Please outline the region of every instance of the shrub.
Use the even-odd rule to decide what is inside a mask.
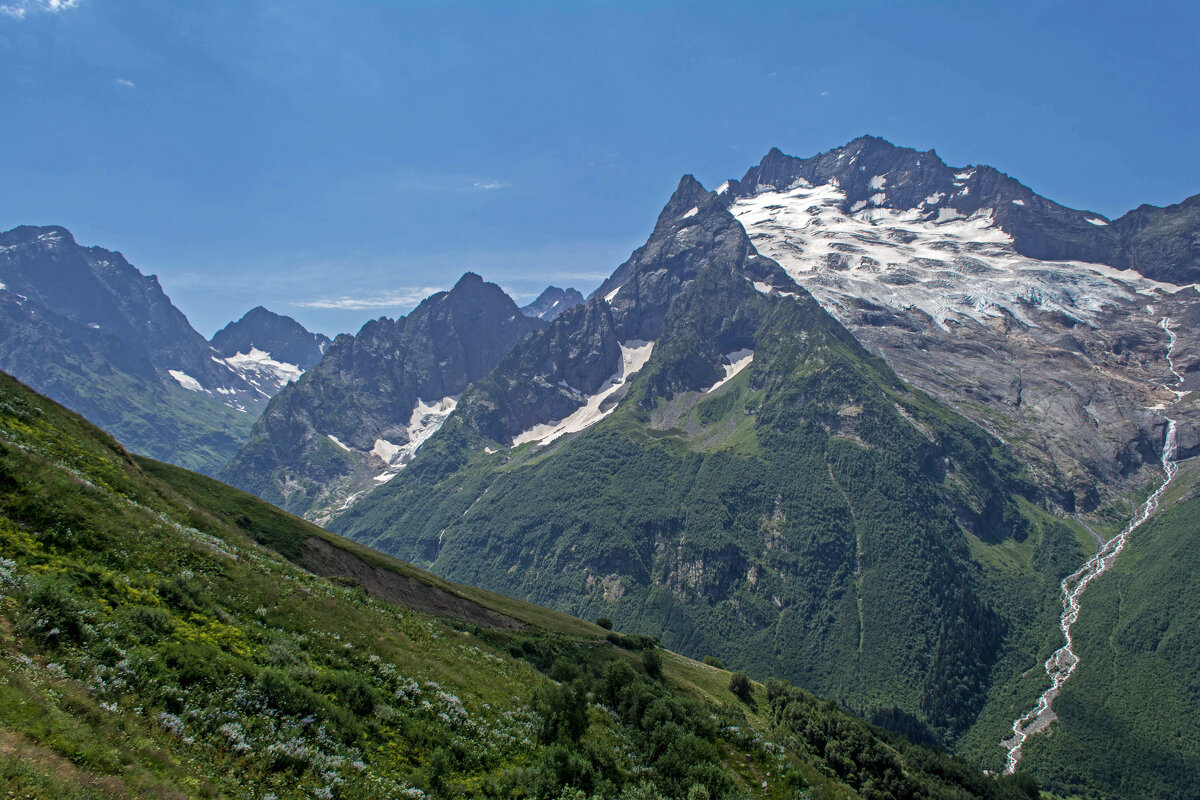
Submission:
[[[200,612],[205,606],[204,585],[193,577],[186,578],[181,576],[176,576],[159,586],[158,593],[164,601],[181,610],[189,612]]]
[[[596,624],[600,627],[606,630],[612,630],[613,626],[613,622],[610,618],[601,616],[596,619]]]
[[[117,615],[121,631],[125,634],[145,643],[154,643],[173,632],[175,626],[168,612],[160,608],[141,605],[128,605],[120,608]]]
[[[622,660],[614,660],[605,666],[600,682],[598,695],[604,704],[611,708],[616,708],[619,704],[621,692],[624,687],[638,680],[636,672],[629,664]]]
[[[549,672],[549,676],[556,681],[562,683],[569,683],[576,679],[580,674],[580,668],[575,664],[569,660],[563,657],[559,657],[553,664]]]
[[[376,692],[361,676],[353,673],[338,671],[330,671],[321,674],[316,681],[315,688],[322,693],[335,696],[352,712],[363,717],[372,715],[377,701]]]
[[[751,699],[751,684],[749,678],[744,672],[739,671],[732,674],[729,683],[729,690],[740,699],[747,702]]]
[[[225,676],[222,667],[222,654],[217,648],[198,642],[170,642],[162,650],[162,661],[174,673],[179,684],[185,687],[195,685],[210,687],[216,687],[222,683]]]
[[[642,652],[642,664],[646,672],[651,678],[658,679],[662,677],[662,658],[659,652],[653,649],[649,649]]]
[[[531,703],[540,718],[539,740],[547,744],[562,740],[570,744],[577,743],[587,727],[587,693],[581,686],[552,686],[536,690]]]
[[[703,656],[702,663],[720,669],[724,669],[724,664],[720,659],[710,655]]]
[[[269,704],[284,713],[302,717],[315,714],[321,709],[322,703],[312,690],[295,682],[284,672],[275,668],[267,668],[262,671],[256,683],[257,687],[266,697]]]

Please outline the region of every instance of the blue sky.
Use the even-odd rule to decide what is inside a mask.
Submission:
[[[20,224],[65,224],[81,243],[120,250],[145,273],[156,273],[175,302],[205,335],[259,303],[329,334],[356,330],[369,317],[402,315],[422,297],[473,269],[525,302],[549,283],[591,290],[643,240],[680,176],[689,171],[710,187],[743,173],[772,146],[804,157],[868,133],[923,150],[932,146],[950,164],[990,163],[1058,202],[1115,216],[1141,203],[1168,204],[1200,191],[1200,10],[1195,3],[911,2],[814,3],[494,2],[140,2],[136,0],[0,0],[0,230]]]

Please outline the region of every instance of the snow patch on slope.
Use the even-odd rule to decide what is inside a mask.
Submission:
[[[749,365],[753,359],[754,351],[750,349],[741,349],[725,355],[724,359],[730,362],[723,364],[725,375],[712,386],[707,389],[704,393],[711,393],[727,383],[735,377]]]
[[[530,442],[536,442],[543,445],[551,442],[563,435],[582,431],[609,415],[616,405],[601,411],[602,404],[646,364],[652,354],[655,342],[640,340],[630,340],[620,346],[621,358],[617,372],[602,385],[597,393],[590,396],[582,406],[569,416],[561,420],[537,425],[513,438],[512,448]]]
[[[271,396],[284,386],[296,380],[303,374],[304,370],[297,365],[273,359],[269,353],[252,346],[248,353],[237,353],[232,356],[220,360],[237,374],[265,395]],[[263,389],[264,382],[270,391]]]
[[[1081,262],[1042,262],[1017,254],[1010,236],[995,225],[989,208],[966,218],[954,209],[940,208],[936,222],[922,220],[925,211],[876,208],[845,214],[845,195],[836,185],[798,186],[782,192],[771,189],[736,201],[730,209],[746,229],[759,252],[775,260],[835,316],[845,319],[857,298],[898,310],[920,310],[947,331],[949,323],[981,323],[1008,316],[1035,327],[1032,310],[1058,312],[1086,324],[1095,324],[1099,311],[1140,294],[1178,291],[1180,287],[1148,280],[1134,271]]]
[[[168,372],[175,381],[184,389],[195,392],[204,392],[206,391],[199,381],[184,372],[177,370],[168,370]]]
[[[377,483],[387,482],[410,462],[421,445],[437,432],[457,405],[458,396],[448,396],[441,399],[428,403],[418,399],[414,407],[406,431],[408,441],[404,444],[396,444],[383,439],[376,439],[371,452],[387,465],[387,470],[373,478]]]

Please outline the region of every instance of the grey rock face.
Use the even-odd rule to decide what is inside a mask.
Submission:
[[[250,353],[252,349],[257,349],[270,355],[274,360],[296,365],[305,371],[319,361],[331,341],[327,336],[310,332],[292,318],[280,315],[259,306],[248,312],[240,319],[227,325],[214,335],[209,344],[223,356],[229,357],[239,353]]]
[[[1145,204],[1127,213],[1113,222],[1112,227],[1118,243],[1108,262],[1122,268],[1131,268],[1153,279],[1181,285],[1200,282],[1200,194],[1188,198],[1181,203],[1161,208]]]

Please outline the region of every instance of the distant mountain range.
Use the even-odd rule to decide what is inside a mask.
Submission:
[[[23,226],[0,234],[0,368],[105,427],[133,450],[209,473],[216,472],[246,439],[265,402],[288,380],[295,380],[328,340],[313,336],[292,320],[257,308],[207,342],[170,301],[154,276],[144,276],[118,252],[78,245],[65,228]]]
[[[558,287],[550,286],[543,291],[535,301],[521,308],[522,313],[528,316],[535,317],[546,321],[550,321],[565,311],[583,303],[584,299],[583,295],[574,288],[562,289]]]

